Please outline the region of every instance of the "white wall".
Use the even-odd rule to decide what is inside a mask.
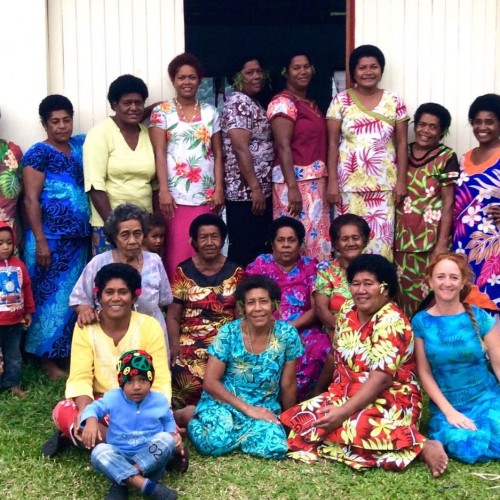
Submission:
[[[152,103],[173,94],[167,75],[167,64],[173,57],[184,50],[184,29],[183,0],[48,0],[49,52],[50,71],[49,76],[49,92],[65,94],[72,102],[75,108],[75,132],[86,132],[97,122],[103,119],[111,113],[106,97],[109,85],[114,79],[123,74],[130,73],[143,79],[148,86],[150,96],[147,103]]]
[[[47,46],[47,29],[46,4],[45,0],[3,0],[1,4],[1,13],[2,25],[0,29],[0,46],[2,50],[2,66],[0,82],[0,137],[19,144],[24,152],[35,142],[46,136],[38,118],[38,106],[40,102],[47,94],[48,87]]]
[[[452,124],[449,136],[445,139],[445,143],[454,148],[459,156],[476,145],[467,118],[468,108],[476,96],[491,92],[500,93],[500,0],[355,0],[355,45],[368,44],[378,45],[386,57],[386,67],[381,86],[399,94],[405,101],[412,116],[420,103],[432,101],[444,105],[452,114]]]

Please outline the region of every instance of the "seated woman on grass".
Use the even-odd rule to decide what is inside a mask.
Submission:
[[[448,459],[440,442],[426,439],[418,430],[422,406],[422,396],[415,376],[414,339],[411,327],[407,319],[393,301],[398,289],[398,280],[395,267],[385,258],[379,255],[361,255],[349,264],[346,274],[353,300],[347,301],[338,314],[334,343],[336,367],[328,390],[320,395],[295,406],[284,412],[280,417],[283,424],[292,429],[288,441],[290,457],[307,462],[313,462],[321,458],[343,463],[355,469],[378,468],[396,471],[406,468],[417,456],[421,456],[435,478],[446,471]]]
[[[426,280],[435,292],[435,305],[415,315],[412,322],[416,338],[416,356],[418,372],[423,386],[430,398],[430,414],[429,433],[432,438],[442,442],[450,456],[469,463],[482,462],[500,458],[500,388],[498,382],[500,378],[500,333],[495,319],[483,310],[464,301],[471,289],[471,270],[464,254],[443,253],[437,256],[426,269]],[[486,352],[489,357],[494,374],[489,370]]]
[[[101,397],[105,392],[118,387],[116,367],[121,354],[132,349],[140,349],[149,353],[154,358],[156,374],[151,389],[161,392],[170,400],[171,396],[171,374],[168,366],[165,339],[162,328],[155,318],[133,311],[134,305],[141,291],[141,277],[138,271],[130,265],[122,263],[113,263],[102,266],[95,276],[95,292],[101,307],[98,323],[94,323],[81,327],[76,324],[72,339],[70,373],[66,385],[65,400],[58,403],[53,412],[53,418],[58,430],[43,446],[43,455],[48,458],[55,455],[66,445],[74,444],[81,446],[80,418],[83,411],[92,401]],[[103,423],[100,432],[105,440],[106,429]]]
[[[236,300],[243,310],[243,317],[223,326],[208,349],[209,357],[204,380],[202,397],[188,426],[188,432],[191,440],[198,451],[205,455],[219,456],[238,449],[245,453],[264,458],[283,458],[287,450],[285,430],[278,420],[279,411],[290,407],[296,402],[296,360],[304,352],[296,329],[283,321],[274,319],[273,314],[280,301],[281,290],[273,280],[261,275],[255,275],[245,279],[236,289]]]

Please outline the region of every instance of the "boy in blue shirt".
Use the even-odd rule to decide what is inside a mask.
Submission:
[[[139,349],[123,353],[118,363],[118,380],[120,388],[106,392],[103,397],[87,406],[82,414],[81,421],[83,443],[88,448],[92,448],[91,461],[95,469],[113,482],[106,499],[111,500],[119,500],[128,498],[128,488],[140,489],[144,496],[154,499],[170,500],[177,498],[177,492],[157,482],[163,475],[167,464],[176,452],[184,456],[182,440],[177,431],[172,411],[165,396],[157,391],[151,391],[151,386],[154,379],[154,369],[151,356],[146,352]],[[98,440],[102,440],[97,421],[105,416],[109,414],[109,427],[105,437],[106,443],[95,444]]]

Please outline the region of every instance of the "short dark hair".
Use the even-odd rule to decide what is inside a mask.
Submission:
[[[200,80],[204,77],[204,69],[202,64],[200,60],[193,54],[189,52],[185,52],[178,55],[171,60],[168,66],[168,74],[170,79],[173,81],[178,71],[182,66],[186,65],[190,66],[194,68]]]
[[[197,250],[196,241],[198,237],[198,233],[201,226],[216,226],[219,230],[221,237],[222,241],[224,242],[227,236],[227,227],[225,223],[222,218],[218,216],[213,214],[208,213],[206,214],[202,214],[196,217],[191,223],[189,229],[189,235],[191,239],[191,244],[195,250]]]
[[[385,59],[384,55],[381,50],[377,47],[373,45],[361,45],[353,50],[349,58],[349,69],[350,79],[355,83],[355,69],[358,64],[360,59],[364,57],[372,57],[376,58],[381,68],[381,72],[384,73],[385,63]]]
[[[148,213],[146,217],[146,221],[144,229],[144,235],[146,236],[153,228],[160,227],[164,228],[165,226],[165,220],[162,214],[160,213]]]
[[[52,112],[62,110],[66,111],[72,118],[74,115],[74,111],[73,106],[71,102],[67,97],[57,94],[53,94],[46,97],[42,100],[39,106],[38,110],[41,121],[45,124],[48,120]]]
[[[133,93],[139,93],[144,101],[149,97],[148,88],[143,80],[135,76],[129,74],[125,74],[116,79],[110,84],[107,97],[111,106],[120,100],[123,95]]]
[[[310,56],[308,52],[300,49],[301,48],[296,48],[294,49],[289,51],[286,55],[284,60],[285,62],[284,69],[285,67],[286,72],[288,72],[290,66],[292,62],[292,61],[295,57],[302,56],[306,57],[310,65],[311,63],[312,65]]]
[[[348,213],[346,214],[340,215],[334,219],[330,226],[329,231],[330,239],[333,245],[337,242],[340,237],[342,227],[349,225],[352,225],[357,227],[364,241],[364,245],[366,246],[369,240],[370,236],[370,228],[368,224],[365,219],[355,214]]]
[[[131,203],[125,203],[118,206],[113,210],[110,213],[104,224],[103,231],[106,238],[109,242],[116,246],[115,241],[118,231],[118,225],[123,222],[131,220],[136,220],[140,222],[143,233],[145,232],[147,216],[147,212],[141,208]]]
[[[305,229],[303,224],[298,220],[291,217],[286,216],[282,216],[272,222],[269,227],[269,239],[271,243],[275,239],[278,232],[280,228],[287,227],[292,228],[296,236],[299,241],[299,245],[303,243],[305,238]]]
[[[273,303],[279,302],[281,299],[281,288],[274,280],[264,275],[255,274],[247,277],[242,281],[238,285],[235,291],[235,300],[239,303],[244,303],[246,295],[250,290],[261,288],[268,291],[270,298]]]
[[[234,77],[243,70],[243,67],[249,62],[253,61],[257,61],[262,68],[264,68],[263,60],[260,55],[254,54],[246,54],[242,55],[239,55],[230,63],[229,68],[229,74],[227,75],[228,79],[231,83],[234,83]]]
[[[443,106],[437,103],[429,102],[420,105],[417,109],[414,115],[414,125],[416,126],[420,120],[423,114],[429,114],[434,116],[438,118],[440,124],[441,134],[444,135],[449,128],[451,124],[451,116],[448,110]]]
[[[94,281],[95,286],[97,289],[96,295],[99,300],[101,298],[103,290],[112,279],[122,279],[132,294],[135,298],[135,291],[141,288],[141,276],[138,270],[128,264],[122,263],[109,263],[111,264],[104,265],[96,274]]]
[[[500,95],[490,93],[478,97],[474,100],[469,109],[468,115],[469,123],[473,124],[472,123],[478,113],[482,111],[493,112],[496,116],[498,121],[500,121]]]
[[[372,254],[362,254],[354,259],[347,268],[346,273],[348,283],[351,284],[357,273],[364,272],[368,272],[374,275],[379,283],[386,283],[388,287],[389,296],[395,299],[398,289],[398,279],[395,266],[384,257],[380,255]]]

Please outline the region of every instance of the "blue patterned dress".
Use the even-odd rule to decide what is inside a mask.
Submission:
[[[474,421],[478,431],[472,431],[451,426],[444,415],[434,403],[430,401],[430,417],[429,434],[431,438],[442,442],[450,456],[469,463],[482,462],[500,458],[500,387],[495,377],[489,370],[482,346],[475,331],[471,320],[466,312],[450,316],[433,316],[424,311],[414,317],[412,323],[415,336],[424,341],[426,356],[431,367],[433,376],[440,389],[449,402],[455,409]],[[495,320],[482,309],[472,306],[473,312],[477,321],[481,337],[485,336],[493,327]]]
[[[268,408],[277,416],[281,413],[280,398],[280,380],[285,363],[298,358],[304,352],[296,329],[282,321],[276,321],[273,333],[268,348],[260,354],[253,354],[247,351],[244,345],[241,328],[241,319],[222,326],[207,352],[225,364],[226,368],[221,381],[225,388],[237,397],[251,405]],[[230,405],[216,400],[204,391],[195,411],[194,418],[188,425],[188,432],[191,440],[198,451],[204,455],[219,456],[240,449],[244,452],[258,457],[279,459],[284,457],[287,450],[286,433],[281,425],[248,417]]]
[[[90,206],[84,190],[82,155],[82,147],[86,136],[78,135],[68,140],[71,150],[69,157],[48,144],[41,142],[31,147],[23,157],[23,167],[31,167],[45,175],[45,181],[39,197],[43,229],[51,252],[51,264],[46,270],[36,264],[36,244],[34,234],[28,226],[26,233],[25,248],[25,262],[31,278],[36,307],[32,324],[28,332],[26,343],[26,351],[45,358],[67,358],[70,352],[71,338],[77,315],[68,307],[69,296],[88,259],[90,239]]]

